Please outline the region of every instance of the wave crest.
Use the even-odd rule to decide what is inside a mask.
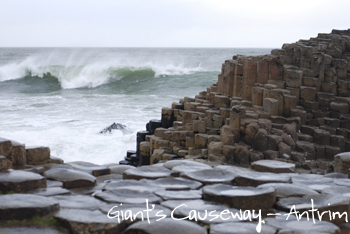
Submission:
[[[205,71],[199,63],[198,66],[185,66],[182,64],[176,64],[170,63],[166,64],[162,64],[151,62],[135,65],[125,63],[115,64],[113,62],[95,63],[84,65],[37,65],[36,61],[29,59],[23,61],[18,63],[12,63],[0,66],[0,82],[22,79],[26,77],[51,79],[56,78],[62,89],[89,88],[94,88],[113,81],[122,79],[126,77],[135,75],[139,78],[152,76],[155,78],[168,76],[192,74],[196,72],[200,72]]]

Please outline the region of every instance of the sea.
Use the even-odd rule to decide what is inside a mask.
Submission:
[[[83,161],[99,164],[117,163],[125,157],[127,150],[136,150],[136,132],[146,130],[145,124],[152,119],[161,119],[161,107],[171,107],[172,102],[176,102],[185,97],[193,97],[217,81],[223,62],[238,54],[245,55],[258,55],[269,54],[273,48],[0,48],[0,137],[14,140],[29,146],[45,146],[50,147],[52,156],[59,157],[66,162]],[[124,130],[115,130],[109,133],[99,133],[105,128],[114,123],[118,123],[126,126]]]

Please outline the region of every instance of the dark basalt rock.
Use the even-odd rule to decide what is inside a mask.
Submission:
[[[165,218],[165,219],[158,221],[159,222],[153,221],[150,226],[150,224],[146,221],[137,222],[128,227],[125,231],[124,234],[133,234],[137,233],[148,234],[165,234],[163,233],[172,234],[182,234],[186,233],[197,234],[207,234],[207,230],[202,227],[192,222],[185,220],[176,220],[169,218]]]
[[[68,190],[61,187],[49,187],[47,188],[42,188],[31,191],[29,192],[32,194],[44,196],[49,197],[47,196],[63,195],[67,195],[72,193]]]
[[[235,175],[235,185],[240,186],[251,186],[255,187],[262,184],[269,183],[291,183],[292,181],[290,176],[291,175],[286,173],[278,174],[266,172],[259,172],[247,169],[234,166],[230,166],[220,165],[222,166],[217,166],[216,169],[220,169],[228,173],[231,173]]]
[[[265,209],[272,208],[276,200],[276,197],[274,188],[267,188],[245,187],[241,187],[222,184],[216,185],[211,185],[203,187],[203,199],[206,200],[215,201],[229,206],[230,207],[240,209]]]
[[[210,234],[249,234],[258,233],[257,231],[257,227],[258,223],[252,223],[248,222],[244,223],[243,222],[239,223],[235,222],[230,222],[232,223],[228,223],[214,224],[210,225]],[[266,225],[262,225],[260,230],[259,233],[262,234],[272,234],[277,232],[277,229],[273,227]]]
[[[196,190],[178,191],[174,191],[164,190],[162,191],[158,191],[154,192],[155,194],[159,196],[164,200],[182,200],[197,199],[201,199],[202,197],[202,193],[200,190]]]
[[[133,179],[137,180],[144,179],[156,179],[170,176],[171,172],[171,171],[165,168],[154,166],[142,166],[142,167],[131,169],[129,169],[123,172],[123,179]]]
[[[114,123],[100,131],[100,134],[107,133],[112,133],[113,130],[119,130],[123,132],[124,134],[128,132],[127,128],[128,127],[124,125],[119,123]]]
[[[210,170],[213,168],[210,166],[205,164],[201,165],[190,165],[182,164],[184,165],[179,165],[172,168],[171,176],[178,177],[179,177],[181,173],[185,173],[192,172],[200,170],[208,169]]]
[[[309,188],[298,185],[285,183],[266,183],[268,184],[263,184],[258,186],[257,188],[274,188],[276,192],[276,197],[278,198],[291,197],[299,197],[309,195],[318,195],[319,193]]]
[[[69,229],[71,233],[102,234],[117,233],[121,233],[125,229],[125,225],[119,225],[115,220],[107,218],[105,214],[98,210],[90,211],[92,210],[72,209],[62,209],[54,216],[60,224]]]
[[[85,172],[79,171],[74,170],[66,168],[56,168],[48,170],[44,174],[44,176],[49,179],[55,180],[63,182],[63,187],[66,188],[72,188],[89,187],[94,186],[96,182],[96,177],[93,176]]]
[[[110,174],[110,169],[107,167],[105,167],[91,163],[87,162],[79,161],[75,161],[77,162],[71,162],[67,163],[68,165],[73,167],[74,169],[86,172],[94,176],[100,176]]]
[[[168,178],[162,178],[155,180],[140,180],[140,182],[145,182],[152,185],[156,185],[164,188],[167,190],[193,190],[198,189],[203,185],[200,182],[186,179],[182,178],[166,177]]]
[[[153,203],[158,204],[163,200],[161,198],[148,191],[141,191],[133,190],[125,188],[124,189],[120,189],[103,191],[104,192],[97,192],[93,195],[97,198],[107,202],[111,203],[142,204],[145,204],[147,199],[149,203]]]
[[[25,194],[8,194],[1,196],[0,211],[0,220],[18,220],[27,219],[31,218],[35,216],[43,216],[59,210],[59,204],[52,199],[37,195]]]
[[[46,187],[46,178],[38,174],[32,172],[28,172],[20,170],[8,170],[8,171],[1,173],[0,174],[0,191],[5,192],[13,191],[17,193],[22,192],[24,192],[39,188],[43,188]]]
[[[235,175],[221,170],[215,169],[207,169],[205,170],[201,170],[189,172],[181,173],[181,177],[198,181],[204,184],[213,184],[218,183],[233,184],[234,178],[235,180]]]
[[[59,203],[61,210],[62,208],[67,209],[73,209],[92,210],[97,210],[102,206],[107,204],[91,196],[81,195],[72,195],[68,196],[62,195],[57,195],[59,196],[55,196],[51,197],[52,199],[58,203]]]
[[[279,229],[279,233],[294,233],[303,234],[316,233],[320,234],[325,233],[323,234],[334,233],[340,233],[340,229],[335,225],[329,222],[323,221],[318,221],[314,224],[312,220],[308,220],[305,218],[300,219],[299,221],[295,219],[291,218],[287,220],[286,221],[286,216],[278,219],[270,218],[266,218],[264,222],[268,225],[276,228]]]
[[[109,183],[104,186],[103,190],[112,190],[125,189],[138,191],[142,192],[143,191],[153,192],[161,190],[165,190],[166,189],[162,187],[157,184],[149,184],[142,181],[132,180],[120,180],[122,181],[117,181]]]

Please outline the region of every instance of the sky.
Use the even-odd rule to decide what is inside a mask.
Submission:
[[[295,0],[291,1],[283,0],[212,0],[29,0],[0,0],[0,47],[257,47],[280,48],[283,43],[292,43],[302,39],[316,37],[318,33],[330,33],[332,29],[350,29],[350,0]]]

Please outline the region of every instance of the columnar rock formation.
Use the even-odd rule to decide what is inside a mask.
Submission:
[[[149,164],[181,157],[203,159],[222,163],[248,165],[257,160],[281,158],[288,159],[318,171],[333,170],[330,163],[339,152],[350,151],[350,117],[349,113],[350,95],[350,30],[333,30],[331,34],[320,34],[315,38],[282,45],[282,49],[273,49],[270,55],[258,56],[247,56],[237,55],[223,64],[221,73],[218,77],[218,82],[192,98],[186,97],[178,103],[173,103],[171,108],[162,108],[162,120],[151,120],[147,126],[147,131],[138,133],[137,152],[141,165]]]

